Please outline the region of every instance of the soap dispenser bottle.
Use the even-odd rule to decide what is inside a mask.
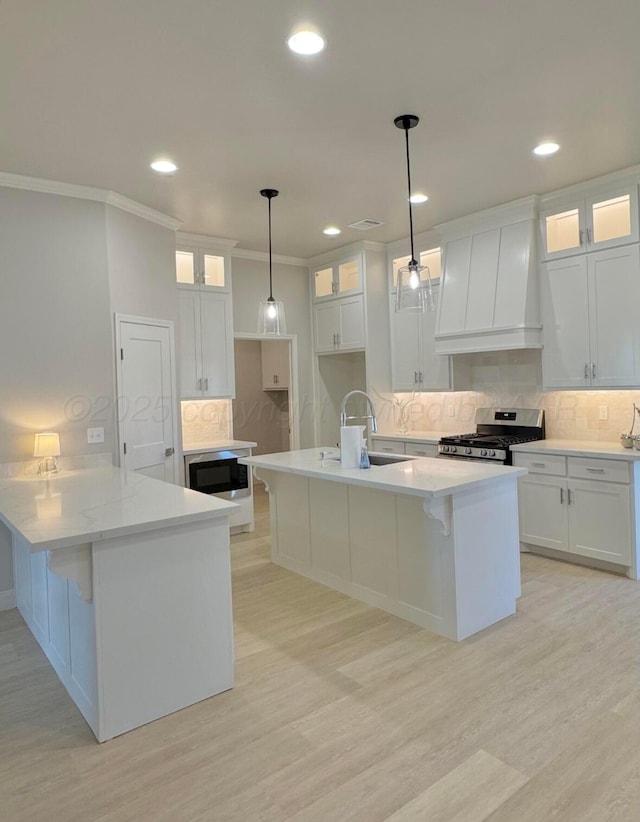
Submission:
[[[360,469],[366,469],[370,468],[370,463],[366,441],[363,438],[361,446],[360,465]]]

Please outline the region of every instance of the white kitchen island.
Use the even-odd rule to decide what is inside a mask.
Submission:
[[[42,479],[14,466],[0,466],[0,517],[12,532],[17,606],[59,677],[99,741],[103,741],[233,687],[233,647],[228,518],[234,504],[108,465],[64,471],[50,479]]]
[[[434,458],[420,458],[364,469],[343,469],[336,459],[322,458],[319,448],[243,458],[266,484],[270,498],[271,533],[273,562],[453,640],[463,639],[515,613],[520,582],[517,480],[527,469]]]

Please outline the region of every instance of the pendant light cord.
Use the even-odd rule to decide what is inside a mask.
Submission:
[[[272,240],[271,217],[271,197],[268,197],[268,214],[269,236],[269,270],[270,288],[269,301],[272,302],[273,300],[272,287]]]
[[[406,124],[404,128],[405,133],[406,147],[407,173],[408,185],[409,220],[410,226],[411,261],[412,264],[416,264],[414,249],[414,243],[411,196],[411,180],[410,165],[409,142],[409,129]]]

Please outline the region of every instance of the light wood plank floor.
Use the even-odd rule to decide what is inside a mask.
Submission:
[[[267,503],[265,493],[257,495],[258,516],[256,534],[235,536],[232,547],[236,649],[235,689],[99,746],[16,611],[0,613],[0,821],[5,822],[147,822],[287,820],[429,822],[599,822],[640,820],[640,732],[639,707],[640,585],[627,579],[530,556],[523,556],[523,591],[516,616],[456,645],[270,564]]]

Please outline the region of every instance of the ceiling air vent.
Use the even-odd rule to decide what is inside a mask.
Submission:
[[[383,225],[382,221],[371,219],[363,219],[348,225],[349,229],[350,228],[361,230],[367,230]]]

